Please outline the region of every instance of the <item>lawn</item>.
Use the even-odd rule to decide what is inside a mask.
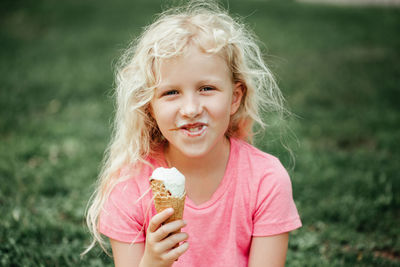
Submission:
[[[276,125],[274,114],[264,114],[270,125],[265,133],[257,136],[255,143],[261,149],[279,157],[291,174],[294,196],[304,227],[292,233],[286,266],[400,266],[400,176],[400,104],[400,9],[385,7],[342,7],[299,3],[287,0],[277,1],[248,1],[230,0],[229,5],[230,12],[243,16],[265,44],[265,58],[275,73],[292,115],[284,125]],[[113,108],[113,65],[125,47],[168,1],[77,1],[13,1],[2,1],[0,13],[0,197],[0,266],[112,266],[112,260],[97,248],[81,259],[79,255],[89,242],[89,235],[84,223],[84,211],[99,169],[103,153],[109,139]]]

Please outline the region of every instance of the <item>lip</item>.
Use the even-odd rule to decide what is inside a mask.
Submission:
[[[204,135],[208,127],[208,125],[204,123],[189,123],[191,124],[187,124],[181,125],[176,129],[180,132],[189,137],[200,137]]]

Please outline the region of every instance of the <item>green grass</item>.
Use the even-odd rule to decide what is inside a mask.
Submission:
[[[256,139],[257,146],[280,157],[291,173],[294,195],[304,226],[291,235],[287,266],[400,266],[400,181],[399,177],[400,147],[400,112],[399,107],[400,87],[400,9],[388,8],[337,7],[296,3],[291,1],[230,1],[230,11],[243,16],[265,43],[268,53],[267,59],[276,74],[290,110],[297,116],[288,120],[289,129],[281,142],[279,130],[273,127]],[[112,260],[97,248],[82,259],[78,256],[89,242],[89,236],[84,224],[84,209],[91,192],[109,136],[113,107],[112,97],[113,75],[112,65],[122,50],[161,7],[160,2],[154,1],[18,1],[4,1],[0,14],[0,143],[0,261],[0,266],[111,266]],[[288,145],[295,154],[295,165],[281,143]]]

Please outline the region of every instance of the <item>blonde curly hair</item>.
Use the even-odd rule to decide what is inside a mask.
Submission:
[[[192,1],[186,5],[170,9],[158,15],[154,23],[145,28],[141,36],[132,42],[119,61],[116,72],[116,112],[112,137],[105,154],[103,165],[97,184],[97,188],[90,200],[86,218],[89,229],[93,236],[93,241],[83,254],[87,253],[97,242],[104,249],[104,241],[98,230],[98,221],[101,210],[113,187],[124,178],[119,175],[120,168],[128,164],[142,162],[163,142],[163,137],[149,111],[149,104],[153,97],[154,91],[160,79],[160,62],[166,59],[176,57],[185,53],[189,45],[195,45],[205,53],[218,54],[224,58],[232,74],[233,82],[241,82],[245,90],[239,109],[232,117],[226,135],[230,137],[235,137],[251,142],[253,134],[252,128],[254,123],[265,126],[259,112],[263,110],[281,113],[285,111],[283,104],[283,98],[271,72],[265,63],[255,35],[238,20],[232,17],[216,3],[205,1]]]

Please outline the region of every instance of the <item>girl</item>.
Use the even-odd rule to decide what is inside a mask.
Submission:
[[[292,196],[291,183],[287,173],[278,159],[257,149],[251,145],[253,122],[263,125],[259,111],[263,107],[283,114],[282,97],[251,33],[214,3],[190,3],[179,9],[172,9],[161,14],[158,18],[126,52],[117,74],[117,109],[113,136],[99,181],[87,215],[88,224],[96,242],[104,245],[101,234],[109,237],[116,266],[284,266],[288,242],[288,232],[302,226]],[[157,214],[152,203],[152,195],[149,191],[149,179],[154,168],[161,167],[175,167],[185,175],[187,195],[183,220],[162,224],[174,211],[169,209]],[[180,233],[170,234],[181,229]]]

